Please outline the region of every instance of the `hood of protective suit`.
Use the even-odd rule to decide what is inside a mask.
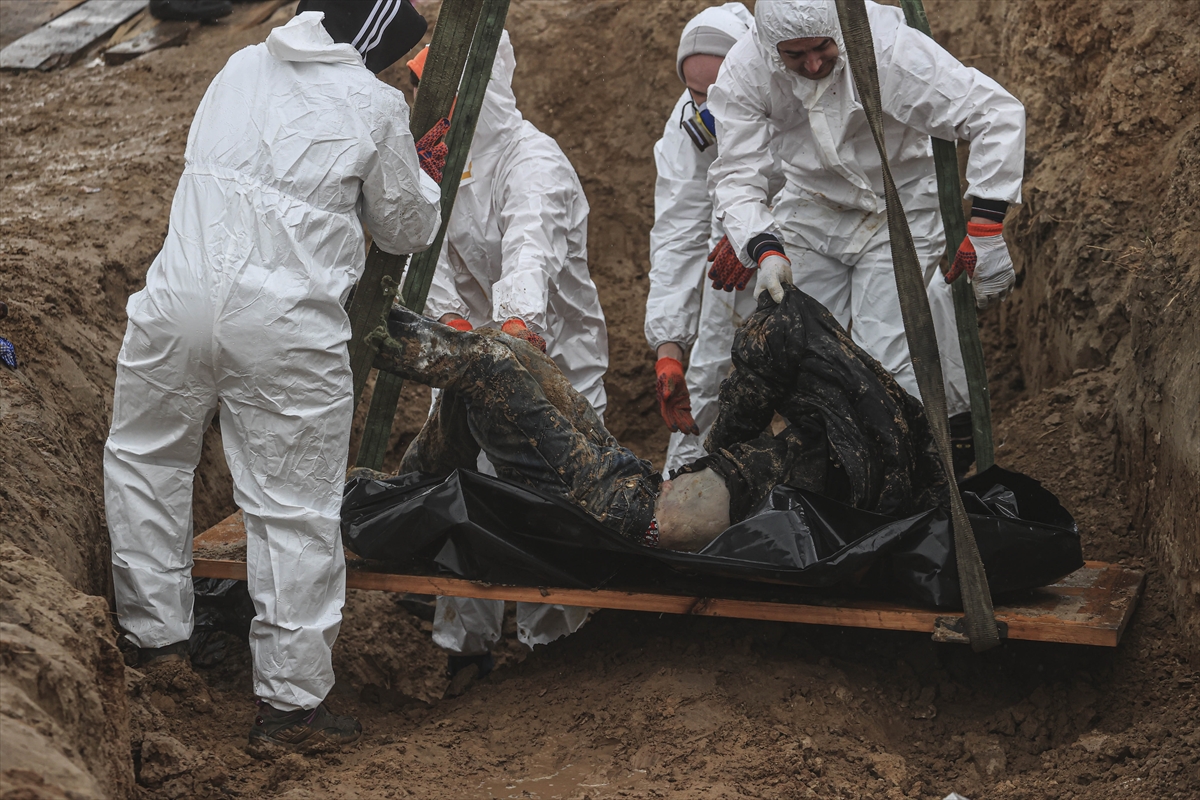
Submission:
[[[363,58],[352,45],[336,43],[322,24],[322,14],[318,12],[306,12],[295,17],[284,26],[273,29],[266,39],[267,50],[274,57],[282,61],[300,62],[345,63],[358,66],[363,66]]]
[[[740,2],[728,2],[721,6],[708,8],[699,13],[688,22],[681,35],[676,57],[677,73],[681,81],[686,83],[682,71],[682,65],[685,59],[693,55],[708,55],[725,57],[734,44],[749,30],[753,22],[753,18],[748,9]]]
[[[502,32],[472,143],[472,157],[479,156],[505,146],[520,130],[523,118],[516,104],[516,99],[512,89],[512,82],[516,64],[515,56],[508,31]]]
[[[837,65],[831,74],[821,81],[827,81],[845,67],[845,47],[837,11],[835,0],[761,0],[756,4],[755,15],[756,29],[760,47],[765,58],[778,69],[789,72],[776,48],[780,42],[803,38],[832,38],[836,43],[840,52]]]

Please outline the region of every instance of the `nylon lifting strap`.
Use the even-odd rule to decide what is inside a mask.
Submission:
[[[410,131],[416,141],[440,119],[448,114],[460,81],[484,0],[444,0],[432,40],[422,88],[410,118]],[[377,325],[393,301],[393,297],[384,293],[384,278],[400,281],[409,257],[385,253],[372,243],[363,273],[355,289],[348,313],[352,332],[349,348],[354,390],[354,403],[356,408],[378,350],[368,342],[367,336]]]
[[[432,246],[413,257],[404,285],[402,300],[404,306],[417,313],[423,311],[450,220],[458,187],[465,167],[511,0],[483,0],[460,84],[455,84],[459,101],[454,107],[454,114],[446,140],[448,153],[441,186],[441,225]],[[403,381],[400,377],[388,372],[379,372],[357,458],[357,465],[382,470]],[[376,318],[376,325],[383,324],[386,333],[386,306]],[[450,92],[445,107],[447,114],[456,93]],[[422,80],[419,98],[424,99],[426,82]],[[434,53],[431,46],[429,69],[433,64]],[[429,119],[430,128],[441,116]]]
[[[935,441],[951,486],[950,496],[953,537],[965,616],[965,628],[973,649],[982,652],[1000,643],[987,581],[973,532],[960,495],[953,483],[953,470],[943,378],[933,322],[919,261],[905,214],[890,170],[883,130],[883,116],[879,81],[873,41],[864,0],[835,0],[853,77],[881,159],[891,250],[897,287],[907,339],[920,393]]]
[[[994,456],[989,387],[973,291],[966,280],[959,279],[951,285],[959,342],[968,384],[977,471],[983,471],[994,464]],[[956,143],[932,137],[940,206],[946,238],[946,252],[948,263],[953,263],[957,249],[966,236],[966,219],[963,211]],[[929,23],[921,0],[900,0],[908,25],[932,38]]]

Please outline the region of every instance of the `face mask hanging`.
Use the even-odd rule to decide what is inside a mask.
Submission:
[[[715,121],[706,103],[696,106],[694,102],[689,101],[682,111],[681,116],[680,126],[699,150],[703,151],[711,145],[716,144],[715,129]]]

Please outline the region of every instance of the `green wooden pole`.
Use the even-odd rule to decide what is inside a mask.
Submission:
[[[486,0],[472,41],[450,129],[446,137],[448,153],[442,181],[442,224],[431,247],[413,257],[404,285],[402,301],[406,307],[418,313],[423,311],[453,209],[455,197],[468,156],[509,6],[509,0]],[[357,459],[358,465],[378,470],[382,468],[403,382],[401,378],[391,373],[379,372]],[[424,97],[425,83],[422,79],[420,98]]]
[[[421,90],[410,118],[410,130],[417,140],[440,119],[448,114],[460,81],[484,0],[444,0],[432,41]],[[366,342],[366,335],[375,328],[395,298],[383,290],[382,278],[389,277],[398,282],[402,277],[408,257],[385,253],[372,243],[363,274],[356,287],[349,311],[352,333],[349,349],[354,383],[354,399],[356,407],[377,352]]]
[[[951,286],[960,346],[968,382],[977,470],[981,471],[995,464],[989,388],[978,324],[974,294],[967,280],[960,278]],[[933,137],[932,141],[941,211],[946,238],[947,260],[952,263],[959,246],[966,236],[966,220],[963,210],[956,143]],[[900,0],[909,26],[931,37],[931,29],[921,0]]]

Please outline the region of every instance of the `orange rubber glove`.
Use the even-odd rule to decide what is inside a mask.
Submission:
[[[753,275],[755,270],[745,268],[738,258],[727,237],[723,237],[710,254],[707,261],[712,265],[707,275],[713,282],[713,288],[730,292],[744,289]]]
[[[450,320],[444,324],[450,327],[463,332],[468,332],[474,329],[469,321],[462,318]]]
[[[547,345],[545,339],[527,328],[524,322],[520,318],[513,317],[505,321],[500,328],[502,332],[513,337],[522,339],[540,349],[543,353],[547,353]]]
[[[668,357],[657,359],[655,367],[656,375],[656,391],[662,417],[670,430],[699,435],[699,429],[691,414],[690,395],[686,383],[682,364],[679,360]]]
[[[443,118],[415,144],[421,168],[431,178],[437,183],[441,182],[448,152],[448,145],[442,139],[450,128],[450,122],[448,118]]]

